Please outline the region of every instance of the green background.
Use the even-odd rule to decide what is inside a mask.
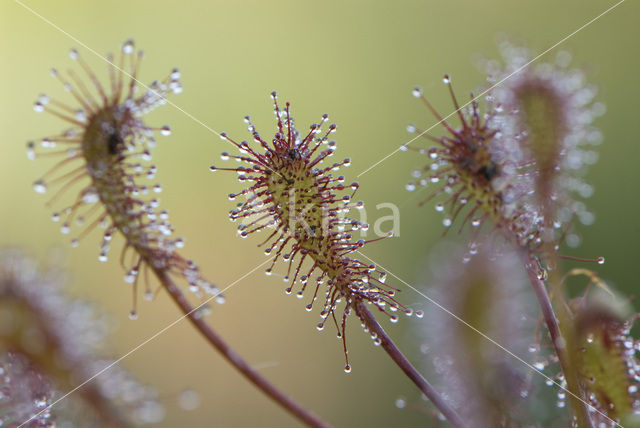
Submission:
[[[441,75],[451,73],[459,97],[481,86],[484,78],[472,63],[477,56],[497,58],[496,35],[502,33],[525,42],[535,52],[542,52],[614,4],[610,1],[521,2],[477,1],[422,2],[306,1],[118,1],[26,1],[39,14],[101,54],[117,50],[124,39],[133,37],[146,54],[139,77],[145,83],[164,77],[174,65],[181,69],[184,92],[170,100],[211,128],[240,139],[249,138],[242,117],[249,113],[263,137],[275,131],[269,93],[276,88],[282,101],[290,99],[298,126],[303,129],[326,111],[337,125],[338,158],[351,157],[353,166],[342,171],[348,181],[410,139],[404,128],[410,121],[424,128],[435,123],[424,107],[410,95],[412,87],[419,84],[438,109],[447,114],[452,108]],[[120,327],[113,337],[113,353],[120,356],[181,315],[163,292],[151,303],[140,300],[139,321],[127,320],[132,297],[113,249],[108,264],[97,263],[99,231],[91,234],[74,250],[49,219],[51,209],[44,206],[45,198],[34,193],[30,185],[47,169],[48,161],[29,162],[25,155],[25,142],[63,130],[59,119],[34,113],[31,105],[42,91],[63,99],[62,87],[47,73],[52,66],[65,69],[72,64],[66,53],[74,45],[104,80],[105,64],[73,40],[14,1],[2,0],[0,14],[0,246],[14,246],[68,269],[70,292],[94,301],[113,314]],[[353,373],[344,375],[342,349],[331,328],[317,333],[318,312],[307,313],[302,302],[283,293],[285,286],[278,277],[265,277],[261,268],[227,291],[227,304],[213,307],[209,320],[231,344],[275,384],[337,426],[435,425],[413,386],[352,320],[348,332]],[[587,257],[606,256],[606,265],[596,268],[611,285],[631,295],[638,292],[640,146],[637,131],[640,94],[637,71],[640,64],[640,5],[628,0],[559,46],[573,53],[573,65],[585,69],[591,82],[597,85],[608,112],[595,123],[605,134],[599,161],[586,176],[596,192],[587,205],[596,215],[596,224],[580,230],[585,242],[569,254]],[[168,105],[152,113],[146,122],[159,126],[168,122],[174,131],[170,138],[160,138],[152,161],[159,166],[158,180],[163,184],[162,207],[169,210],[178,235],[188,240],[183,254],[196,260],[206,276],[225,287],[265,260],[262,251],[255,247],[262,237],[240,240],[227,214],[232,205],[225,195],[240,189],[233,174],[209,173],[209,164],[221,165],[219,153],[230,148],[210,131],[175,108]],[[126,359],[123,365],[158,389],[169,414],[160,426],[293,426],[297,423],[239,376],[206,345],[187,323],[183,321]],[[432,206],[417,208],[418,197],[403,190],[412,170],[424,162],[414,152],[396,154],[360,178],[358,197],[366,202],[371,224],[378,203],[393,202],[401,208],[401,236],[369,245],[365,252],[385,268],[418,287],[424,283],[424,263],[429,250],[442,234],[441,217]],[[419,340],[414,328],[429,328],[424,321],[404,320],[388,329],[408,355],[420,366]],[[175,404],[178,393],[186,387],[197,389],[204,402],[196,411],[185,412]],[[403,303],[437,311],[411,290],[402,293]],[[401,411],[393,405],[398,397],[405,397],[409,405]],[[540,60],[552,60],[557,48]]]

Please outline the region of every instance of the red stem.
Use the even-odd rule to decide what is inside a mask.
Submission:
[[[381,346],[398,366],[438,409],[451,423],[455,428],[462,428],[466,426],[462,419],[456,412],[433,387],[416,369],[408,360],[380,325],[372,314],[363,302],[358,302],[355,309],[357,314],[371,332],[376,333],[377,337],[381,340]]]
[[[522,254],[523,261],[532,286],[537,298],[546,324],[549,331],[554,348],[566,380],[567,388],[577,420],[579,427],[590,428],[593,426],[589,413],[580,389],[575,374],[570,365],[567,350],[568,345],[562,334],[545,285],[543,281],[538,276],[534,268],[538,263],[534,255],[527,248]]]
[[[173,281],[165,270],[155,268],[151,260],[149,264],[163,286],[188,319],[215,349],[248,380],[286,410],[308,426],[325,428],[330,426],[314,414],[305,409],[292,399],[279,390],[257,372],[204,321],[196,316],[195,309]]]

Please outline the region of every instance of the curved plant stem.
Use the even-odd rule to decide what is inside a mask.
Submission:
[[[380,325],[372,314],[363,302],[356,303],[356,312],[363,321],[370,332],[376,333],[381,342],[381,346],[398,366],[438,409],[451,423],[454,427],[459,428],[467,426],[456,412],[421,374],[416,369],[408,360]]]
[[[564,375],[572,405],[572,407],[577,418],[578,427],[592,428],[591,419],[588,412],[588,408],[581,391],[575,371],[571,365],[567,349],[568,344],[562,333],[544,282],[539,278],[533,267],[538,265],[537,258],[526,248],[522,255],[526,270],[532,286],[537,298],[555,350]],[[570,321],[564,315],[565,322]]]
[[[215,349],[234,367],[246,378],[269,397],[306,425],[313,427],[331,427],[327,423],[323,422],[320,418],[304,408],[288,396],[283,393],[257,372],[237,353],[203,320],[196,316],[195,309],[173,281],[165,270],[155,268],[151,260],[149,264],[163,286],[188,319]]]

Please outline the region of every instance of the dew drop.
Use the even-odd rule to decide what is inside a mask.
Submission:
[[[410,182],[405,186],[406,190],[411,192],[415,190],[416,188],[416,187],[415,183],[411,182]]]
[[[138,315],[136,310],[131,310],[129,314],[129,319],[132,320],[136,320],[138,319]]]
[[[421,97],[422,95],[422,88],[418,87],[415,87],[412,92],[412,95],[417,98]]]
[[[45,181],[41,179],[39,179],[33,183],[33,189],[34,189],[36,193],[42,194],[46,193],[47,189],[47,186]]]
[[[598,257],[597,262],[598,264],[603,265],[605,262],[605,258],[603,257]]]
[[[134,43],[133,39],[128,39],[123,43],[122,48],[123,53],[127,54],[131,54],[133,52],[134,48]]]
[[[415,126],[410,124],[411,125],[407,125],[406,129],[408,133],[414,133],[416,132],[416,128]]]
[[[169,126],[168,125],[164,125],[161,129],[160,131],[161,135],[165,136],[169,136],[171,134],[171,130]]]
[[[443,212],[444,208],[444,205],[441,203],[437,203],[435,206],[435,210],[438,212]]]
[[[545,364],[542,362],[536,362],[532,365],[538,370],[543,370],[545,368]]]
[[[345,373],[351,373],[352,369],[350,365],[348,364],[347,364],[344,369]]]
[[[316,327],[318,331],[322,331],[324,328],[324,323],[318,323]]]

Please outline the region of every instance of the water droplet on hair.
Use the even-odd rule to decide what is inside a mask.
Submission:
[[[352,369],[350,365],[347,364],[344,369],[345,373],[351,373]]]
[[[134,40],[132,39],[128,39],[123,43],[122,48],[123,53],[127,54],[131,54],[134,50],[134,45],[135,47]]]
[[[43,179],[39,179],[33,183],[33,189],[34,189],[36,193],[42,194],[46,193],[47,189],[47,185],[45,181]]]
[[[543,370],[545,367],[545,363],[543,362],[534,362],[533,365],[537,370]]]

